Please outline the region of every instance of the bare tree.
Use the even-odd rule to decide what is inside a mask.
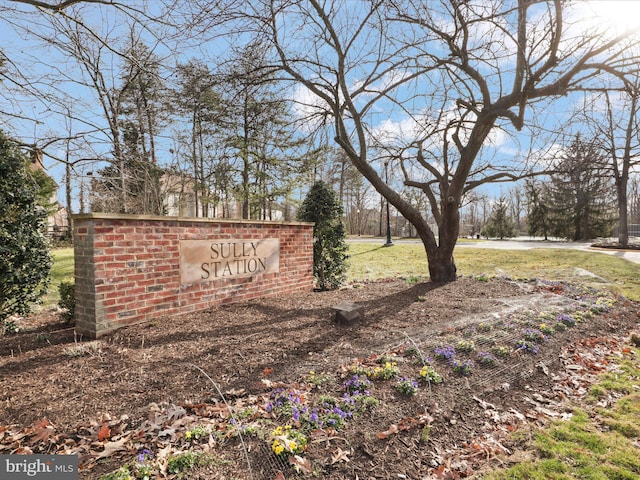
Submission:
[[[623,89],[616,91],[605,89],[590,97],[590,106],[585,111],[585,123],[607,154],[611,175],[615,183],[617,204],[619,219],[618,240],[621,245],[627,247],[629,242],[628,219],[629,210],[628,193],[630,173],[640,164],[640,77],[637,73],[627,77],[627,82]]]
[[[101,150],[96,134],[105,130],[104,125],[96,122],[91,110],[96,104],[86,105],[80,93],[83,80],[69,59],[76,58],[67,54],[74,48],[67,39],[57,37],[55,29],[63,25],[78,38],[82,34],[87,49],[95,48],[103,58],[109,55],[125,59],[126,51],[117,51],[121,43],[110,36],[109,25],[131,25],[144,32],[149,39],[169,39],[165,27],[170,28],[172,2],[154,3],[151,9],[143,2],[119,2],[111,0],[69,0],[51,1],[29,0],[11,0],[0,5],[0,28],[13,40],[0,46],[0,99],[4,100],[0,112],[0,124],[23,144],[61,163],[76,161],[56,154],[70,140],[84,142],[88,150]],[[76,126],[72,132],[62,127],[70,122]],[[56,56],[56,52],[62,52],[68,56]],[[69,110],[69,105],[74,105],[73,111]],[[103,151],[92,156],[104,155]]]
[[[612,37],[606,31],[580,30],[567,24],[565,13],[570,4],[563,1],[481,1],[444,0],[429,2],[414,0],[355,2],[345,0],[337,2],[264,0],[224,6],[237,31],[255,30],[275,52],[274,65],[306,95],[309,119],[333,127],[335,140],[363,176],[414,226],[425,247],[432,282],[452,281],[457,278],[453,252],[459,232],[461,200],[467,192],[486,182],[517,179],[523,162],[494,163],[487,147],[505,131],[520,131],[534,119],[536,105],[566,95],[604,75],[620,75],[637,60],[622,54],[634,45],[628,34]],[[423,212],[383,180],[382,165],[385,160],[404,175],[404,185],[416,188],[426,196],[437,225],[437,232],[431,229]],[[239,27],[238,19],[243,17],[246,23]],[[384,124],[395,128],[382,129]]]

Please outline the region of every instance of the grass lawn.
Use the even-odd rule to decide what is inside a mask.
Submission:
[[[605,288],[621,294],[632,300],[640,300],[640,265],[607,254],[566,249],[498,250],[466,247],[456,249],[454,255],[459,274],[467,276],[485,275],[490,276],[501,274],[516,278],[542,278],[550,280],[567,280]],[[425,251],[421,244],[395,244],[392,248],[370,243],[349,243],[350,265],[348,276],[349,281],[368,280],[389,277],[428,278],[428,269]],[[585,270],[596,276],[585,276]]]
[[[61,282],[65,281],[74,283],[74,252],[72,247],[67,248],[60,248],[52,250],[53,264],[51,271],[50,283],[47,294],[43,299],[43,307],[46,308],[56,305],[60,299],[58,288]]]

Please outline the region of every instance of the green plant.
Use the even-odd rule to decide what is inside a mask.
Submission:
[[[491,350],[495,355],[503,357],[508,356],[510,352],[510,348],[506,346],[502,345],[496,345],[498,346],[494,346]]]
[[[3,335],[7,333],[16,333],[19,331],[19,327],[16,320],[10,319],[4,319],[0,325],[0,335]]]
[[[418,381],[409,379],[404,377],[399,379],[396,386],[396,390],[403,395],[412,396],[416,395],[418,391]]]
[[[4,324],[5,320],[14,314],[25,315],[30,312],[32,304],[36,302],[46,293],[52,261],[49,251],[49,243],[45,235],[46,209],[38,200],[40,187],[29,171],[27,165],[28,160],[16,142],[12,141],[0,131],[0,216],[1,220],[0,225],[0,323]]]
[[[63,321],[70,322],[74,318],[75,312],[75,287],[74,283],[64,281],[59,284],[58,288],[60,299],[58,305],[62,310],[60,317]]]
[[[39,333],[37,334],[36,335],[36,341],[50,343],[50,338],[52,337],[48,334]]]
[[[454,372],[462,376],[467,376],[471,375],[474,365],[471,360],[461,360],[453,358],[450,362],[452,368]]]
[[[456,349],[461,352],[469,353],[474,351],[475,349],[475,344],[473,340],[461,340],[457,342]]]
[[[100,480],[135,480],[135,476],[133,474],[130,470],[128,465],[125,465],[114,471],[100,477]]]
[[[477,331],[480,332],[485,332],[485,333],[491,330],[492,329],[492,325],[487,323],[482,322],[477,325]]]
[[[333,190],[322,181],[318,181],[312,187],[303,202],[298,213],[298,220],[309,222],[314,222],[314,277],[320,290],[336,289],[343,284],[347,278],[348,260],[345,228],[342,222],[342,207]]]
[[[396,363],[390,361],[386,361],[383,365],[374,367],[373,370],[369,371],[368,374],[369,378],[375,379],[388,380],[396,377],[399,373],[399,369]]]
[[[421,368],[419,375],[419,380],[427,382],[437,384],[442,383],[443,379],[441,375],[432,367],[430,365],[426,365]]]
[[[492,354],[487,352],[479,352],[476,357],[476,361],[481,365],[487,367],[491,367],[496,366],[498,362],[496,357]]]
[[[317,373],[314,371],[310,371],[307,378],[307,383],[311,384],[313,387],[318,388],[326,384],[333,382],[334,380],[332,376],[323,372],[321,373]]]
[[[184,474],[185,471],[190,470],[198,466],[208,464],[211,460],[207,455],[202,452],[196,452],[189,451],[176,455],[170,456],[167,461],[167,472],[171,474]]]
[[[210,428],[200,425],[196,425],[185,431],[184,436],[185,441],[191,442],[209,436],[211,432]]]
[[[543,334],[548,335],[552,335],[556,330],[557,329],[553,326],[549,325],[545,323],[541,323],[538,328]]]
[[[276,427],[271,434],[271,450],[277,455],[293,455],[303,453],[306,449],[308,440],[303,433],[289,425],[283,427],[281,426]]]
[[[412,275],[408,277],[405,280],[408,285],[414,285],[418,283],[420,279],[421,278],[415,275]]]

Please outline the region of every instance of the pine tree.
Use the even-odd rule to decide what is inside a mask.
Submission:
[[[586,142],[578,135],[563,156],[556,161],[555,169],[558,173],[551,176],[551,182],[549,186],[551,230],[553,235],[573,240],[586,240],[602,236],[608,236],[615,221],[614,207],[616,202],[612,196],[615,190],[606,170],[606,161],[600,149],[592,142]]]
[[[507,238],[515,237],[515,230],[514,223],[508,214],[508,206],[505,198],[501,196],[496,204],[495,204],[491,215],[483,229],[482,233],[484,236],[502,239]]]
[[[525,185],[527,200],[527,231],[530,236],[542,235],[546,241],[551,229],[549,214],[549,207],[545,198],[545,193],[548,190],[545,184],[532,181],[528,181]]]
[[[348,259],[345,229],[342,220],[342,207],[338,201],[335,192],[322,181],[318,181],[313,185],[305,199],[298,213],[298,219],[307,222],[314,222],[314,276],[319,289],[323,290],[336,289],[345,282],[348,267],[347,260]]]

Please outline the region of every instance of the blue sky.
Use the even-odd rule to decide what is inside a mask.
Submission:
[[[65,136],[69,129],[75,132],[90,132],[92,124],[104,126],[100,113],[96,113],[97,101],[93,92],[72,81],[83,78],[80,69],[64,55],[34,39],[33,32],[40,33],[46,32],[48,28],[33,8],[25,5],[20,15],[0,15],[0,44],[5,55],[13,61],[18,70],[23,69],[39,79],[34,88],[44,92],[49,89],[56,94],[67,97],[66,105],[61,107],[44,100],[33,100],[5,80],[0,86],[4,90],[0,96],[0,110],[14,114],[13,118],[0,117],[0,127],[26,143],[41,141],[44,137]],[[577,2],[573,16],[582,19],[585,27],[610,25],[611,33],[640,26],[640,1],[633,0],[621,1],[607,0],[595,2]],[[484,154],[487,158],[502,161],[518,159],[537,151],[543,159],[546,152],[558,149],[541,130],[533,132],[525,129],[519,135],[510,130],[508,134],[497,129],[493,131]],[[417,121],[397,109],[379,108],[371,116],[373,132],[377,138],[403,138],[417,130]],[[104,6],[88,6],[82,8],[91,12],[88,18],[96,32],[114,42],[121,40],[128,19],[123,13]],[[546,112],[549,116],[540,123],[552,130],[566,123],[573,110],[573,104],[580,99],[576,96],[554,101]],[[89,135],[94,141],[95,152],[85,148],[74,153],[74,158],[91,158],[106,153],[104,139],[97,133]],[[202,56],[203,52],[224,51],[227,46],[218,39],[199,48],[180,50],[185,58]],[[52,158],[45,158],[45,164],[52,176],[61,183],[64,167]],[[308,92],[298,87],[292,87],[291,96],[302,104],[313,105],[316,101],[308,96]],[[160,43],[156,49],[168,66],[173,66],[179,59]],[[109,80],[116,83],[118,58],[114,56],[104,64],[114,71],[106,70],[113,77]],[[66,123],[62,115],[67,109],[77,117],[71,124]],[[59,158],[65,158],[64,144],[60,143],[58,148],[50,150]],[[77,168],[78,178],[96,168],[87,163],[86,168]],[[53,74],[59,79],[61,75],[69,77],[68,81],[57,81],[52,87],[49,80]],[[498,186],[486,189],[494,193],[506,188]],[[171,148],[171,138],[165,138],[165,149]],[[145,32],[145,39],[153,42],[151,32]]]

